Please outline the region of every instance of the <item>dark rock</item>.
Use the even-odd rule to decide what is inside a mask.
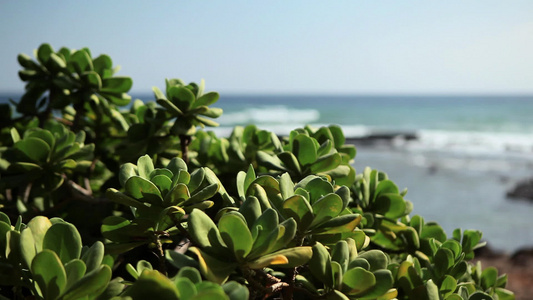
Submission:
[[[508,198],[524,199],[533,200],[533,178],[530,178],[523,181],[518,182],[517,185],[506,194]]]

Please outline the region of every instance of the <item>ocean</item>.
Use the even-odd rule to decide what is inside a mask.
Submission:
[[[483,230],[484,238],[492,248],[509,252],[528,246],[533,246],[533,232],[530,228],[533,224],[533,202],[506,199],[506,192],[519,181],[533,176],[533,96],[360,96],[318,95],[221,95],[220,100],[212,106],[224,108],[224,114],[216,120],[221,127],[207,129],[215,131],[219,136],[227,136],[235,125],[256,124],[259,128],[273,131],[281,135],[286,135],[293,129],[309,124],[315,127],[332,124],[340,125],[348,138],[359,139],[375,135],[392,136],[402,134],[417,137],[413,139],[394,138],[384,142],[371,144],[355,142],[358,151],[354,164],[357,172],[362,172],[366,166],[385,171],[400,189],[407,187],[409,191],[406,198],[414,203],[414,214],[420,214],[427,221],[436,221],[450,234],[455,228]],[[153,94],[132,95],[145,101],[153,100]],[[0,103],[5,101],[9,95],[0,95]]]

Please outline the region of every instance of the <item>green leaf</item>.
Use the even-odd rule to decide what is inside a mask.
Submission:
[[[132,197],[139,200],[155,205],[161,206],[163,199],[160,191],[155,184],[141,177],[137,176],[132,176],[126,181],[125,188],[126,192]]]
[[[89,71],[82,73],[80,77],[81,77],[82,81],[91,88],[95,89],[100,90],[102,86],[102,82],[99,74],[93,71]]]
[[[102,87],[101,91],[104,92],[119,93],[123,93],[128,92],[131,88],[133,84],[133,80],[129,77],[115,77],[102,79]]]
[[[247,223],[249,228],[252,226],[262,213],[261,206],[258,199],[257,198],[253,196],[249,196],[242,204],[238,211],[242,214],[245,219]]]
[[[195,254],[196,254],[198,258],[199,268],[201,272],[207,279],[216,283],[221,284],[225,282],[228,278],[230,274],[234,271],[237,265],[236,263],[220,260],[214,257],[195,247],[192,247],[188,249]]]
[[[449,275],[445,275],[444,279],[441,284],[440,289],[439,288],[440,293],[444,294],[445,297],[453,293],[455,290],[457,286],[457,282],[453,277]]]
[[[87,268],[87,272],[90,272],[98,268],[101,264],[104,257],[105,248],[103,243],[99,241],[97,241],[84,253],[81,259],[83,260]]]
[[[311,258],[313,254],[312,247],[304,246],[300,247],[296,247],[292,248],[284,249],[265,255],[264,255],[259,258],[249,262],[247,262],[247,266],[253,269],[260,269],[271,265],[275,265],[279,267],[288,268],[293,268],[304,264],[308,262]]]
[[[490,288],[495,286],[497,280],[498,274],[498,270],[494,267],[489,267],[485,269],[484,269],[481,275],[481,285],[484,290],[486,290]]]
[[[106,265],[103,265],[98,268],[92,271],[87,273],[83,278],[75,283],[72,287],[68,289],[63,297],[64,300],[73,300],[82,298],[88,296],[95,296],[99,294],[104,291],[111,278],[112,274],[110,267]]]
[[[64,265],[67,278],[66,290],[67,290],[80,280],[85,274],[86,272],[86,266],[84,262],[79,259],[75,259]]]
[[[155,184],[160,191],[162,196],[163,197],[167,196],[166,195],[169,191],[172,185],[172,182],[170,178],[165,175],[157,175],[152,178],[151,179],[150,181]]]
[[[120,296],[125,297],[130,297],[134,300],[151,299],[159,299],[178,300],[178,290],[172,281],[157,271],[145,270],[134,284],[125,290],[125,292]]]
[[[176,277],[174,283],[177,289],[179,298],[187,300],[188,299],[194,299],[194,296],[196,296],[198,292],[196,287],[194,283],[189,279],[188,278]]]
[[[224,291],[228,296],[230,300],[245,300],[249,299],[249,289],[244,286],[234,281],[230,281],[225,283],[222,287]]]
[[[341,164],[342,160],[341,155],[337,153],[333,153],[319,158],[310,166],[310,169],[312,173],[317,173],[324,172],[335,169],[337,167]]]
[[[31,271],[34,279],[42,292],[45,299],[57,299],[65,289],[67,281],[66,273],[62,263],[57,255],[52,251],[46,249],[36,255],[32,262]]]
[[[311,258],[309,262],[309,268],[311,272],[316,278],[320,278],[324,283],[327,287],[333,287],[333,280],[331,272],[331,261],[330,256],[328,251],[321,243],[317,242],[312,248],[313,253]]]
[[[448,269],[452,267],[453,266],[455,261],[453,252],[450,250],[446,248],[440,248],[436,253],[433,260],[437,274],[441,276],[447,273]]]
[[[222,216],[219,221],[218,226],[221,236],[224,241],[233,252],[238,260],[241,260],[249,254],[252,248],[253,242],[252,236],[244,220],[243,216],[236,212],[230,212]]]
[[[367,260],[368,261],[370,265],[370,269],[369,271],[373,272],[378,270],[381,269],[387,269],[388,263],[388,258],[385,253],[379,250],[370,250],[359,254],[358,258],[363,258]]]
[[[183,116],[184,114],[180,109],[167,99],[158,99],[157,102],[159,104],[168,110],[172,115],[177,116]]]
[[[309,203],[303,196],[299,195],[295,195],[290,197],[283,202],[282,208],[282,212],[284,216],[288,217],[293,217],[298,224],[298,230],[303,233],[311,224],[313,222],[314,216],[313,214],[314,210]]]
[[[40,252],[43,248],[43,243],[44,237],[49,228],[53,225],[52,224],[49,219],[43,216],[36,216],[30,220],[27,225],[30,230],[31,228],[31,232],[33,236],[33,240],[35,243],[35,248],[37,252]]]
[[[150,156],[148,155],[144,155],[140,157],[139,158],[137,162],[137,171],[140,177],[144,178],[142,179],[150,180],[150,175],[154,170],[154,165],[152,160]]]
[[[20,237],[20,246],[21,254],[26,266],[31,266],[31,263],[35,256],[37,252],[35,243],[32,232],[30,228],[26,228],[21,232]],[[0,230],[0,233],[3,233],[4,238],[6,234],[2,231],[10,231],[3,229],[5,230]],[[3,249],[5,248],[0,248]]]
[[[315,214],[315,218],[311,224],[311,227],[320,225],[326,222],[339,215],[343,208],[343,202],[339,195],[332,193],[330,193],[318,199],[312,206],[312,210]]]
[[[343,285],[346,287],[342,289],[345,290],[347,294],[352,295],[359,295],[372,288],[376,283],[376,279],[374,275],[370,272],[359,267],[355,267],[357,268],[350,269],[344,274],[343,279]]]
[[[179,86],[171,86],[167,91],[167,95],[170,101],[178,107],[182,111],[188,111],[194,102],[195,98],[194,94],[187,88]]]
[[[219,98],[219,94],[215,92],[211,92],[207,93],[198,98],[194,104],[193,107],[194,108],[201,106],[208,106],[217,102]]]
[[[317,148],[312,138],[302,134],[298,134],[294,139],[292,143],[292,151],[298,159],[301,165],[308,165],[314,163],[317,159]]]
[[[21,140],[14,144],[14,148],[19,150],[23,153],[32,161],[38,163],[42,163],[46,162],[51,150],[50,146],[46,142],[41,139],[33,137],[28,137],[30,138],[25,138]]]
[[[48,249],[54,251],[59,257],[62,263],[65,264],[72,260],[80,257],[82,245],[81,237],[75,226],[69,223],[55,223],[47,231],[44,237],[43,244],[43,249]]]
[[[195,244],[212,254],[222,254],[227,252],[227,247],[222,238],[218,229],[211,218],[201,210],[195,209],[189,215],[188,223],[188,227],[189,233]]]
[[[405,214],[406,209],[406,205],[404,200],[399,194],[385,193],[386,194],[381,194],[377,197],[375,201],[374,206],[379,213],[383,214],[387,217],[393,219],[397,219]]]
[[[46,64],[49,59],[51,54],[55,52],[54,51],[52,47],[49,44],[45,43],[40,45],[37,51],[37,58],[42,65]]]

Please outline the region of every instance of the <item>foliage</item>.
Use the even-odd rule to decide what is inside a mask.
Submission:
[[[18,59],[23,68],[18,75],[27,83],[25,93],[15,107],[1,105],[0,161],[0,296],[10,298],[69,299],[331,299],[514,299],[513,293],[505,289],[507,278],[492,267],[471,264],[475,249],[484,245],[480,231],[456,229],[450,238],[438,224],[411,214],[413,206],[386,173],[368,168],[357,174],[352,165],[357,153],[355,147],[347,144],[340,126],[296,128],[285,138],[252,125],[235,128],[229,137],[220,137],[201,128],[218,125],[210,119],[220,117],[222,109],[210,107],[220,98],[216,92],[204,92],[204,82],[186,84],[178,79],[166,80],[165,93],[154,87],[155,101],[135,100],[128,109],[118,110],[131,102],[126,92],[133,86],[130,78],[114,76],[116,70],[107,54],[93,59],[88,49],[55,51],[44,43],[36,52],[37,62],[22,53]]]

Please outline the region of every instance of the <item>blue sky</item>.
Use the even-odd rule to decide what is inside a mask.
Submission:
[[[533,94],[533,0],[437,1],[390,0],[376,1],[151,1],[28,1],[0,1],[0,79],[0,92],[22,92],[23,84],[16,75],[19,68],[15,58],[20,52],[29,54],[43,42],[48,42],[56,49],[65,46],[71,48],[90,47],[93,56],[103,53],[109,54],[116,65],[122,65],[119,75],[131,76],[134,81],[133,92],[150,92],[152,86],[164,86],[164,78],[181,78],[188,82],[206,79],[207,89],[227,93],[309,94],[317,93],[352,94]]]

